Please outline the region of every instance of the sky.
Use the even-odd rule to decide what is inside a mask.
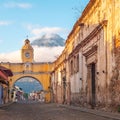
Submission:
[[[3,62],[20,62],[20,50],[24,44],[24,40],[27,38],[31,41],[32,41],[36,38],[38,38],[47,33],[54,33],[58,34],[66,40],[67,37],[72,29],[72,28],[76,21],[80,16],[82,12],[89,0],[0,0],[0,61]],[[65,48],[59,47],[57,48],[55,47],[50,50],[53,52],[52,58],[50,55],[51,55],[49,48],[36,48],[35,46],[35,57],[36,61],[41,62],[50,60],[53,61],[54,56],[55,56],[61,53],[61,51]],[[43,60],[42,56],[39,56],[38,53],[41,53],[41,55],[47,54],[51,57],[45,58]]]

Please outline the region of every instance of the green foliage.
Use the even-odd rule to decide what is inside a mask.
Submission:
[[[120,112],[120,105],[118,105],[118,112]]]
[[[25,99],[28,99],[28,93],[24,93],[24,95],[23,95]]]

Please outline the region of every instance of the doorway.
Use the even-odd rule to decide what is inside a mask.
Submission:
[[[92,63],[91,66],[91,98],[92,96],[91,101],[92,108],[94,108],[96,104],[96,83],[95,78],[96,68],[95,70],[96,66],[95,68],[95,63]]]
[[[63,104],[67,103],[66,102],[66,77],[63,77]]]

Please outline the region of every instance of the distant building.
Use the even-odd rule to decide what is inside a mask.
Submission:
[[[20,87],[16,86],[14,86],[14,88],[12,90],[12,101],[14,102],[21,101],[25,100],[24,96],[24,92]]]
[[[46,102],[45,99],[45,91],[41,90],[39,91],[34,91],[29,94],[29,99],[32,100],[38,101],[42,103],[45,102]]]

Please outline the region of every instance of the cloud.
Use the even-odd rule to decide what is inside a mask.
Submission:
[[[64,48],[65,47],[41,47],[33,46],[34,50],[34,61],[37,62],[52,62],[57,59],[57,58],[61,53]],[[6,62],[17,63],[21,63],[21,51],[19,51],[21,50],[9,53],[1,53],[0,56],[0,62]]]
[[[25,25],[27,24],[23,24],[24,27],[27,28],[28,32],[29,31],[31,37],[29,38],[31,41],[41,37],[42,35],[47,34],[53,34],[51,33],[56,34],[57,34],[64,38],[65,40],[67,35],[68,35],[69,31],[68,30],[64,28],[58,27],[54,26],[56,27],[47,27],[49,26],[42,27],[39,25],[29,24]]]
[[[35,35],[39,35],[47,33],[48,34],[61,32],[63,29],[58,27],[50,27],[52,28],[48,27],[45,27],[41,28],[36,28],[31,30],[31,33]]]
[[[5,3],[4,6],[8,8],[20,8],[27,9],[32,7],[32,5],[28,3],[20,3],[12,2],[8,2],[10,3]]]
[[[35,61],[38,62],[52,62],[57,59],[57,58],[61,53],[63,51],[64,47],[58,46],[60,47],[36,47],[38,46],[34,47],[35,56],[33,57],[35,57]]]
[[[1,53],[0,56],[0,62],[13,62],[14,63],[21,62],[21,58],[20,51],[14,51],[16,52],[6,53]]]
[[[6,26],[10,24],[12,23],[9,21],[0,21],[0,26]]]
[[[36,81],[36,79],[29,77],[23,77],[25,78],[21,78],[21,79],[17,81],[17,83],[28,82],[32,83],[37,82],[38,83],[38,81]]]
[[[45,27],[42,27],[39,25],[27,24],[29,25],[24,25],[30,32],[31,34],[35,36],[39,36],[47,33],[47,34],[56,33],[61,33],[65,31],[65,29],[58,27],[47,27],[49,26]]]

